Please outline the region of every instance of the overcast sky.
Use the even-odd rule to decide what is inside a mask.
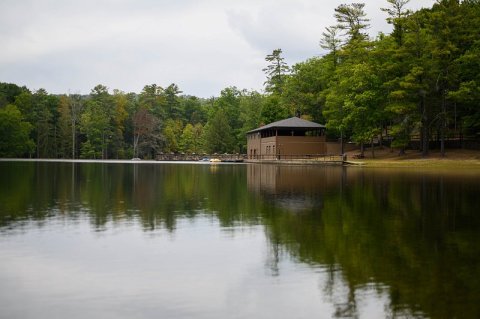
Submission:
[[[0,0],[0,82],[8,82],[25,85],[32,90],[44,88],[51,93],[88,93],[97,84],[106,85],[110,90],[117,89],[128,92],[140,92],[145,85],[154,83],[164,87],[175,82],[184,93],[201,97],[218,96],[222,89],[229,86],[248,89],[262,90],[265,77],[262,70],[266,65],[265,56],[277,48],[281,48],[289,65],[323,54],[318,44],[325,27],[334,24],[334,8],[343,3],[350,3],[358,1],[286,0],[76,0]],[[386,15],[379,9],[386,6],[386,0],[368,0],[365,7],[371,26],[368,32],[374,37],[380,30],[388,34],[392,28],[385,22]],[[411,0],[409,8],[431,7],[435,0]]]

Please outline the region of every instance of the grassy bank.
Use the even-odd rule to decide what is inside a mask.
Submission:
[[[347,152],[347,158],[348,162],[369,167],[413,167],[436,168],[467,169],[476,169],[480,170],[480,151],[456,149],[452,150],[447,150],[444,158],[438,150],[432,150],[427,157],[423,157],[420,151],[408,150],[405,155],[399,155],[397,150],[390,150],[388,147],[383,149],[375,149],[375,154],[373,157],[370,148],[364,153],[365,157],[361,159],[355,157],[360,151]]]

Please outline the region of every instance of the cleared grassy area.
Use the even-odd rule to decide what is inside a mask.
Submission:
[[[413,150],[408,150],[405,155],[399,155],[397,150],[392,150],[388,148],[382,149],[375,149],[375,157],[373,157],[370,148],[364,153],[365,157],[361,159],[355,158],[359,151],[347,152],[347,158],[348,162],[368,167],[396,167],[437,168],[460,169],[471,169],[480,170],[480,151],[456,149],[452,150],[447,150],[444,157],[441,156],[440,151],[432,149],[427,157],[422,157],[421,152]]]

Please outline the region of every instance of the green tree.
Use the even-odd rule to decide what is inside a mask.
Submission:
[[[368,36],[364,31],[368,26],[369,19],[366,18],[366,14],[364,10],[365,3],[353,3],[351,4],[342,4],[335,8],[335,12],[334,16],[337,21],[337,27],[341,30],[345,30],[349,37],[349,41],[361,40],[365,40]]]
[[[421,148],[423,156],[427,156],[429,152],[430,131],[431,121],[434,116],[434,110],[432,107],[432,89],[435,85],[436,78],[432,73],[434,69],[432,60],[427,46],[431,39],[431,34],[424,28],[426,12],[417,12],[408,18],[405,22],[405,31],[403,45],[399,48],[400,56],[401,73],[397,80],[397,88],[392,91],[396,94],[394,97],[403,99],[395,101],[404,104],[404,110],[414,110],[408,105],[413,102],[416,106],[415,114],[406,113],[401,115],[400,122],[403,122],[406,116],[410,119],[418,119],[418,130],[420,133]]]
[[[405,31],[405,18],[412,12],[404,7],[411,1],[409,0],[386,0],[391,6],[387,8],[381,8],[381,10],[385,12],[390,16],[386,19],[389,24],[393,24],[394,28],[391,35],[395,40],[398,46],[401,46],[403,43],[403,39]]]
[[[341,90],[346,93],[344,101],[344,111],[346,114],[344,120],[347,126],[352,127],[352,139],[361,145],[361,151],[363,156],[364,149],[363,145],[368,142],[372,142],[372,156],[373,154],[373,140],[380,132],[380,124],[382,117],[382,95],[381,84],[375,71],[372,66],[366,63],[362,63],[352,66],[350,76],[344,78],[339,84],[346,87]]]
[[[163,130],[164,144],[163,151],[167,153],[178,153],[180,150],[180,139],[182,134],[183,128],[182,122],[179,120],[168,119],[165,123]]]
[[[95,158],[108,159],[108,145],[109,145],[114,132],[112,123],[113,119],[113,109],[114,111],[112,100],[107,88],[102,85],[98,85],[91,91],[90,98],[86,103],[85,110],[81,117],[81,132],[85,134],[86,138],[86,142],[82,146],[81,156],[84,158]]]
[[[23,120],[22,115],[18,108],[14,105],[10,104],[0,109],[0,157],[20,157],[27,154],[30,154],[34,148],[34,144],[29,135],[32,128],[31,124]]]
[[[163,88],[154,84],[150,85],[146,85],[138,97],[138,101],[131,109],[131,114],[133,149],[134,157],[145,157],[154,158],[156,154],[162,151],[162,145],[166,141],[162,131],[168,118],[168,113],[166,109],[166,99]]]
[[[239,131],[238,139],[241,143],[241,151],[246,150],[246,133],[249,131],[259,127],[262,122],[262,115],[260,111],[264,104],[265,96],[255,91],[244,91],[241,96],[240,101],[240,111],[239,118],[242,125],[241,129]]]
[[[478,101],[480,101],[480,72],[476,72],[480,69],[480,39],[468,50],[455,61],[459,69],[460,79],[457,89],[450,91],[448,94],[449,99],[454,102],[458,111],[463,131],[466,135],[473,135],[476,133],[480,132],[480,109],[478,106]],[[456,117],[455,115],[455,131],[457,126]]]
[[[370,54],[373,44],[363,32],[368,27],[366,15],[363,10],[364,4],[355,3],[350,5],[341,5],[335,9],[335,17],[337,21],[337,27],[341,30],[346,30],[349,37],[347,42],[338,53],[338,57],[341,62],[336,65],[327,87],[322,95],[325,97],[325,106],[323,111],[326,121],[327,129],[338,132],[340,136],[341,152],[344,153],[344,137],[351,131],[353,139],[362,145],[374,133],[371,122],[366,123],[368,104],[370,107],[370,100],[375,100],[376,93],[363,94],[362,90],[370,84],[361,82],[369,79],[362,79],[361,71],[368,71],[372,76]],[[349,85],[351,80],[358,81],[354,86]]]
[[[201,146],[201,140],[203,128],[202,124],[198,123],[194,125],[189,123],[183,128],[182,135],[180,138],[180,151],[187,153],[193,153],[197,154],[202,151]]]
[[[267,77],[265,84],[265,88],[266,92],[277,94],[281,95],[286,75],[289,71],[289,68],[283,57],[281,56],[282,52],[282,49],[275,49],[272,53],[266,56],[265,60],[269,63],[267,67],[263,69]]]
[[[150,85],[146,85],[143,89],[138,98],[139,106],[150,111],[161,123],[165,120],[167,116],[167,112],[165,108],[166,100],[164,93],[164,89],[156,84],[152,84]]]
[[[205,149],[210,153],[223,153],[232,152],[234,145],[234,134],[232,134],[232,129],[228,122],[228,118],[224,110],[220,109],[214,114],[212,118],[208,121],[204,131],[204,135]]]
[[[277,95],[270,95],[265,97],[261,110],[261,123],[266,124],[281,120],[287,118],[289,114],[288,110],[284,107],[283,107],[281,98]]]
[[[165,98],[165,105],[167,116],[168,118],[178,120],[182,120],[182,114],[180,100],[178,95],[182,92],[176,84],[172,83],[163,91]]]
[[[74,154],[72,151],[73,146],[72,137],[73,132],[71,128],[72,124],[72,115],[70,109],[71,102],[69,97],[65,95],[61,95],[59,99],[58,110],[59,115],[58,126],[59,145],[58,149],[58,153],[59,157],[64,158],[73,158]]]
[[[70,112],[71,128],[72,134],[71,132],[72,144],[72,159],[75,159],[77,154],[79,153],[78,149],[79,149],[77,141],[77,135],[78,130],[77,125],[80,121],[80,117],[82,113],[84,102],[81,95],[77,94],[69,95],[70,105]]]
[[[197,97],[193,96],[179,96],[184,121],[192,124],[202,123],[202,124],[206,123],[207,119],[207,114],[203,100]]]
[[[49,95],[45,89],[38,89],[33,95],[33,108],[32,116],[36,145],[36,150],[37,158],[53,158],[57,157],[57,130],[58,108],[58,98],[55,96]]]
[[[127,94],[119,90],[114,90],[112,98],[115,111],[113,115],[113,121],[114,129],[113,127],[112,146],[112,152],[116,158],[125,158],[126,154],[125,132],[126,128],[126,122],[129,115],[127,110],[131,107],[127,104],[132,103]]]
[[[193,152],[199,154],[205,151],[204,146],[204,145],[202,137],[203,137],[204,126],[200,123],[196,123],[193,127],[193,140],[191,144],[191,148]]]
[[[81,132],[85,134],[87,140],[82,146],[81,155],[83,158],[106,159],[106,150],[111,134],[110,120],[107,114],[101,110],[101,106],[96,102],[91,100],[87,102],[85,111],[81,117]]]
[[[470,136],[478,135],[480,131],[480,117],[478,105],[480,81],[479,73],[480,41],[477,30],[480,28],[480,3],[477,1],[462,1],[458,11],[458,15],[454,21],[455,27],[450,29],[449,36],[455,43],[457,49],[454,64],[454,73],[450,73],[450,77],[455,77],[455,81],[447,95],[448,100],[454,105],[450,105],[451,123],[451,128],[455,133],[461,132]],[[455,19],[453,16],[448,19]],[[440,9],[445,6],[439,6]]]
[[[328,50],[330,52],[326,58],[331,57],[333,68],[334,69],[336,68],[338,61],[338,54],[337,54],[341,47],[342,43],[340,36],[340,28],[337,26],[333,26],[329,27],[326,27],[325,32],[322,33],[322,37],[320,41],[320,46],[324,49]]]
[[[292,67],[292,73],[286,80],[282,97],[283,105],[288,109],[288,113],[292,115],[301,115],[308,118],[313,121],[322,123],[325,121],[322,114],[324,103],[324,97],[322,93],[328,86],[334,70],[328,58],[313,58],[306,61],[298,63]]]
[[[58,140],[58,156],[62,158],[70,158],[74,159],[77,157],[78,151],[77,139],[78,131],[77,125],[79,122],[83,106],[83,100],[81,95],[77,94],[72,94],[70,95],[61,95],[59,99],[57,112],[58,116],[57,122]]]
[[[32,129],[35,123],[36,114],[34,106],[33,95],[30,91],[27,90],[22,92],[18,95],[15,97],[15,101],[14,103],[17,107],[21,113],[25,121],[29,122],[32,126]],[[30,134],[31,134],[31,138],[35,141],[34,135],[33,128]]]
[[[0,108],[5,106],[8,104],[13,104],[15,101],[16,97],[22,93],[23,92],[29,92],[29,91],[25,86],[21,87],[15,84],[11,83],[6,83],[0,82]]]

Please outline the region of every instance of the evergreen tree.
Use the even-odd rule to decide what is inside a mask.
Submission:
[[[324,49],[328,50],[333,64],[333,69],[335,69],[337,65],[338,61],[338,52],[342,44],[342,41],[339,34],[340,28],[337,26],[332,26],[330,27],[326,27],[326,31],[322,33],[322,38],[320,41],[320,46]]]
[[[335,13],[334,15],[337,21],[337,27],[341,30],[345,30],[349,38],[349,41],[359,40],[363,40],[367,38],[367,34],[363,32],[368,26],[369,19],[366,18],[366,14],[364,10],[365,3],[354,3],[350,4],[342,4],[335,8]]]
[[[114,133],[113,128],[113,116],[114,110],[112,98],[108,91],[107,87],[98,84],[91,92],[89,101],[87,99],[85,110],[81,117],[81,131],[86,137],[86,141],[82,146],[81,156],[84,158],[107,159],[109,152],[108,147],[110,144]]]
[[[393,24],[394,28],[391,35],[395,40],[398,46],[400,46],[403,44],[403,40],[405,29],[405,25],[404,27],[406,17],[411,14],[410,10],[405,9],[405,7],[411,0],[387,0],[391,7],[385,8],[380,9],[385,12],[390,16],[386,19],[389,24]]]
[[[220,109],[214,114],[212,118],[208,121],[204,131],[204,138],[205,148],[210,154],[217,153],[223,153],[232,152],[234,145],[234,141],[233,137],[232,130],[228,122],[228,118],[224,110]]]
[[[279,49],[275,49],[272,53],[266,56],[265,60],[269,63],[267,67],[263,69],[267,77],[267,81],[264,83],[266,92],[277,94],[281,95],[286,75],[289,71],[289,68],[284,59],[281,55],[283,50]]]

